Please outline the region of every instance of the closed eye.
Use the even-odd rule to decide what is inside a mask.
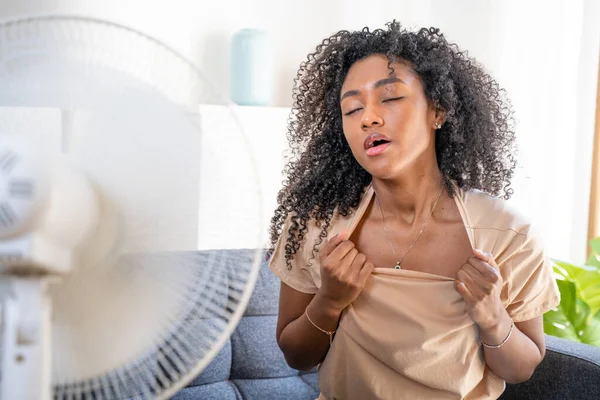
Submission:
[[[356,112],[357,111],[361,110],[363,108],[357,108],[355,109],[354,109],[344,114],[344,116],[348,116]]]
[[[404,98],[402,97],[394,97],[396,98],[391,98],[383,100],[384,104],[386,102],[396,101],[394,100],[400,100]]]

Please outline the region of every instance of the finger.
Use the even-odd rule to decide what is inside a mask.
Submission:
[[[489,278],[483,275],[469,264],[465,264],[462,268],[474,281],[477,286],[477,290],[486,295],[490,295],[494,292],[495,282],[491,282]]]
[[[335,235],[331,238],[323,245],[322,254],[323,258],[327,257],[328,256],[336,249],[339,244],[346,240],[348,235],[348,232],[349,231],[345,230]]]
[[[352,262],[351,267],[352,270],[358,275],[363,266],[367,260],[366,256],[359,252]]]
[[[371,262],[367,260],[364,264],[361,270],[360,269],[359,276],[360,282],[364,282],[370,275],[373,271],[374,270],[374,266]]]
[[[476,270],[483,276],[484,276],[490,281],[494,283],[500,278],[499,271],[487,262],[475,257],[470,257],[467,264],[472,266]]]
[[[338,245],[331,253],[328,257],[328,261],[329,260],[334,263],[337,263],[341,261],[351,252],[355,250],[354,243],[348,240],[345,240],[338,244]],[[359,252],[356,251],[355,255]]]
[[[340,263],[340,268],[342,268],[345,270],[349,269],[349,268],[352,264],[359,253],[357,249],[353,247],[341,260]]]
[[[477,269],[470,264],[466,264],[462,266],[462,270],[468,274],[479,288],[482,288],[486,286],[489,286],[490,284],[489,280]]]
[[[459,280],[455,280],[454,285],[455,289],[463,298],[463,299],[469,303],[473,304],[476,302],[471,292],[470,291],[463,282]]]
[[[460,269],[467,273],[474,281],[478,283],[483,282],[485,278],[482,272],[477,268],[469,262],[465,263]],[[474,262],[478,262],[480,261],[476,261]]]
[[[473,254],[479,259],[487,263],[491,266],[497,268],[497,265],[493,257],[490,253],[477,249],[473,249]]]
[[[473,298],[479,298],[483,297],[483,292],[475,281],[465,270],[461,268],[462,269],[458,271],[457,276],[458,280],[464,283],[469,290],[472,294]]]

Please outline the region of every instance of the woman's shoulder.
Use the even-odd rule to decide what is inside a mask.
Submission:
[[[293,231],[303,228],[302,240],[300,242],[294,258],[300,260],[301,263],[313,258],[323,244],[332,237],[344,231],[352,231],[361,219],[373,193],[370,185],[365,188],[358,206],[345,213],[340,212],[338,207],[334,208],[328,221],[319,220],[311,217],[304,221],[295,220],[295,213],[291,212],[288,215],[283,225],[279,241],[277,246],[275,252],[280,248],[284,247],[290,234],[290,229]],[[325,239],[321,236],[325,234]]]
[[[549,265],[547,248],[542,234],[534,222],[515,207],[511,202],[499,197],[492,196],[480,190],[462,191],[462,199],[475,246],[492,254],[505,278],[512,288],[515,279],[525,279],[536,271],[540,271]],[[543,273],[550,271],[547,267]]]
[[[460,198],[467,221],[467,225],[475,229],[489,229],[501,232],[510,231],[518,234],[527,235],[531,227],[533,221],[521,212],[510,202],[501,197],[493,196],[483,191],[476,189],[470,189],[468,190],[462,190],[457,194]]]
[[[320,286],[320,268],[317,254],[326,241],[335,235],[345,230],[351,230],[358,222],[364,212],[365,204],[372,194],[368,187],[361,199],[359,206],[347,213],[341,213],[337,207],[333,211],[330,219],[326,222],[311,218],[300,222],[293,212],[289,213],[283,225],[279,239],[269,262],[270,269],[287,285],[301,292],[315,294]],[[291,255],[291,249],[288,245],[288,239],[290,235],[299,239],[295,246],[295,251]],[[298,229],[302,229],[302,234],[298,233]]]

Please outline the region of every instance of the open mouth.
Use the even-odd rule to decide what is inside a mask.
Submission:
[[[381,139],[382,140],[376,140],[370,143],[369,144],[368,149],[371,148],[386,144],[387,143],[389,143],[389,141]]]
[[[373,149],[374,148],[385,145],[390,143],[390,139],[385,136],[380,134],[375,133],[370,135],[366,138],[364,142],[364,146],[365,150]]]

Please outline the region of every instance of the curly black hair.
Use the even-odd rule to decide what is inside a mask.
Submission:
[[[291,261],[303,242],[309,221],[316,223],[322,230],[313,247],[313,257],[325,238],[335,209],[344,217],[356,209],[365,189],[371,181],[371,176],[356,161],[345,138],[342,127],[342,116],[339,102],[341,87],[350,68],[355,62],[373,54],[386,55],[392,74],[391,62],[402,62],[411,67],[420,79],[427,99],[432,105],[445,112],[446,119],[441,129],[437,130],[435,142],[437,161],[450,196],[456,195],[451,180],[465,190],[473,188],[507,199],[512,195],[511,181],[516,164],[514,126],[510,102],[506,99],[505,92],[483,67],[452,43],[448,42],[438,28],[423,28],[415,32],[403,28],[394,20],[386,25],[387,29],[352,31],[341,31],[322,41],[301,65],[296,78],[293,95],[294,103],[288,124],[288,137],[290,148],[283,186],[278,195],[278,206],[271,221],[269,257],[273,252],[286,220],[290,221],[285,248],[286,266],[291,270]]]

